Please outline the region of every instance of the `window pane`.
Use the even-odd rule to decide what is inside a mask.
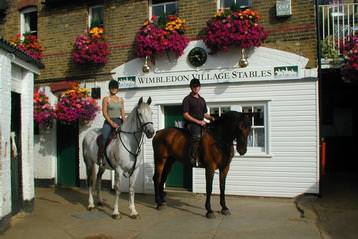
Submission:
[[[164,6],[162,5],[158,6],[153,6],[152,9],[152,15],[155,16],[159,16],[164,15],[165,11],[164,13]]]
[[[254,107],[254,125],[257,126],[263,126],[264,124],[264,109],[261,105],[260,107]]]
[[[177,15],[177,8],[176,3],[171,3],[173,4],[167,4],[166,7],[166,15]]]
[[[223,0],[223,6],[221,7],[226,8],[230,8],[233,3],[234,5],[235,1],[236,0]]]
[[[219,107],[211,107],[210,110],[210,115],[216,118],[220,117],[219,116]]]
[[[256,128],[251,131],[253,131],[254,141],[254,145],[252,146],[257,147],[263,147],[265,146],[264,133],[264,128]]]
[[[27,33],[27,32],[34,33],[36,34],[37,30],[37,12],[35,11],[33,12],[25,13],[24,16],[25,23],[24,26],[24,32]]]
[[[251,130],[247,140],[247,147],[253,147],[253,130]]]
[[[172,2],[174,0],[152,0],[152,4],[157,4],[169,2]]]
[[[221,114],[222,114],[226,112],[230,111],[230,107],[228,106],[224,107],[221,107]]]
[[[104,8],[102,7],[94,7],[96,8],[91,8],[91,22],[90,27],[101,26],[103,26],[104,22]]]

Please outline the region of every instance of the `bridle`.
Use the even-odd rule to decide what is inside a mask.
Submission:
[[[137,127],[141,130],[132,132],[124,131],[119,127],[116,129],[116,133],[118,136],[123,146],[129,154],[133,155],[135,159],[134,162],[132,169],[130,171],[129,177],[132,176],[133,173],[136,166],[137,160],[138,155],[140,154],[143,143],[143,128],[150,124],[154,125],[152,121],[144,122],[141,118],[138,111],[138,107],[136,110],[137,123]],[[123,133],[133,135],[137,143],[137,151],[135,152],[130,151],[126,145],[124,143],[121,137],[121,133]],[[140,139],[138,140],[137,136],[135,135],[139,133],[141,133]],[[139,126],[138,124],[139,121]]]

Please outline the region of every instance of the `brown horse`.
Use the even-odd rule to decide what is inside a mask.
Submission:
[[[206,201],[205,205],[207,212],[206,216],[210,219],[214,217],[210,201],[212,190],[213,179],[215,170],[219,169],[220,175],[219,179],[220,183],[220,204],[222,208],[221,213],[228,216],[230,212],[226,205],[225,198],[225,183],[227,174],[229,170],[230,163],[234,155],[233,141],[236,140],[236,149],[240,155],[244,155],[247,150],[247,140],[251,127],[247,115],[234,111],[230,111],[225,113],[205,129],[200,144],[200,161],[205,168],[206,180]],[[189,133],[186,129],[172,128],[167,128],[157,132],[152,141],[154,150],[155,172],[153,177],[155,192],[155,201],[159,210],[165,203],[165,199],[164,184],[175,160],[180,161],[185,164],[191,163],[188,156],[191,143],[191,138]]]

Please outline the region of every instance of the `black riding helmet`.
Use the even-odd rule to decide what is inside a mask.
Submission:
[[[201,86],[200,80],[196,78],[193,78],[190,82],[190,87],[197,86]]]
[[[114,80],[110,80],[109,85],[109,89],[114,89],[112,88],[118,89],[119,88],[119,84],[118,81]]]

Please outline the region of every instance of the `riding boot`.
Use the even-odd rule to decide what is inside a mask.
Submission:
[[[192,140],[192,144],[190,150],[190,161],[193,167],[199,167],[200,162],[199,161],[199,154],[200,138],[193,138]]]
[[[102,139],[98,141],[98,150],[97,161],[99,166],[103,166],[104,164],[104,158],[105,144],[103,138],[100,138]]]

